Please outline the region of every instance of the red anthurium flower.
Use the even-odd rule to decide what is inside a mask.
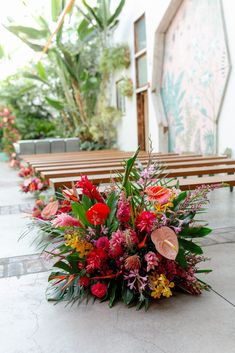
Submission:
[[[110,209],[106,204],[102,203],[97,203],[91,207],[86,213],[87,220],[92,224],[95,225],[99,225],[103,223],[107,218],[110,212]]]

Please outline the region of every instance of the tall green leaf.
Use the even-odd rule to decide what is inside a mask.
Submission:
[[[49,105],[50,105],[54,108],[58,110],[59,110],[59,111],[64,109],[64,107],[63,103],[57,100],[47,97],[45,97],[45,98]]]
[[[46,80],[47,82],[47,76],[44,68],[41,61],[40,60],[37,64],[37,69],[39,77],[45,82]]]
[[[203,254],[203,252],[201,248],[201,247],[194,243],[195,242],[190,241],[180,238],[179,241],[180,246],[184,248],[184,250],[189,251],[193,253],[198,255]]]
[[[125,169],[125,173],[123,178],[122,187],[125,188],[126,188],[129,178],[129,176],[136,160],[140,149],[140,147],[139,147],[133,156],[134,157],[132,157],[126,161]]]
[[[5,28],[9,30],[12,33],[16,35],[20,38],[29,39],[44,39],[46,38],[48,34],[48,30],[44,29],[36,29],[32,27],[20,26],[11,25],[9,26],[5,26]]]
[[[108,21],[108,25],[111,25],[117,18],[120,14],[125,4],[125,0],[121,0],[114,13],[109,19]]]
[[[182,230],[179,234],[179,236],[187,238],[191,238],[202,237],[206,236],[213,231],[212,230],[212,229],[205,227],[186,227],[182,229]]]
[[[64,3],[64,1],[62,0],[51,0],[51,13],[52,19],[55,23],[58,19],[58,18],[60,15],[63,9]]]

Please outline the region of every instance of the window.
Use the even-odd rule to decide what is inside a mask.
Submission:
[[[147,51],[146,36],[145,17],[144,13],[134,24],[134,37],[135,41],[134,45],[135,49],[135,58],[136,80],[136,92],[137,112],[138,140],[138,144],[142,150],[149,150],[148,139],[148,133],[149,129],[148,118],[148,92],[147,69]]]
[[[136,59],[136,63],[137,77],[137,88],[145,86],[147,83],[147,62],[146,53]]]
[[[136,85],[137,89],[146,86],[148,82],[147,81],[147,57],[146,38],[145,17],[145,15],[143,15],[134,23],[135,43],[135,53],[136,75]]]
[[[140,19],[135,22],[135,52],[138,52],[146,48],[146,37],[145,20],[145,15],[143,15]]]
[[[122,80],[120,80],[116,82],[116,101],[117,109],[119,109],[124,115],[125,113],[125,98],[122,94],[121,89]]]

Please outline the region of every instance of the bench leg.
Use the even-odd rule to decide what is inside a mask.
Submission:
[[[233,192],[233,186],[230,185],[230,192]],[[228,175],[233,175],[235,173],[228,173]]]

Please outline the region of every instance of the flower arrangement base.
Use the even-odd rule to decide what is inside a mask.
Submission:
[[[35,210],[38,216],[52,236],[44,251],[55,260],[53,270],[49,277],[49,287],[47,291],[48,300],[60,301],[65,300],[71,303],[80,302],[91,298],[103,301],[107,300],[111,308],[117,300],[121,300],[128,306],[136,305],[137,310],[143,307],[147,310],[151,301],[170,298],[176,290],[184,291],[193,295],[198,295],[204,290],[210,288],[205,282],[198,278],[198,274],[211,272],[210,269],[198,267],[207,260],[203,255],[203,249],[196,243],[197,239],[208,235],[212,231],[204,224],[198,223],[195,216],[203,212],[208,200],[207,195],[211,188],[206,186],[187,192],[183,192],[175,187],[168,187],[169,181],[159,178],[160,170],[159,166],[151,161],[151,156],[146,168],[137,162],[138,150],[135,155],[127,161],[124,174],[120,176],[119,182],[108,187],[102,195],[94,185],[84,176],[70,189],[64,190],[62,204],[52,199],[48,205],[39,202]],[[57,212],[61,206],[63,211]]]

